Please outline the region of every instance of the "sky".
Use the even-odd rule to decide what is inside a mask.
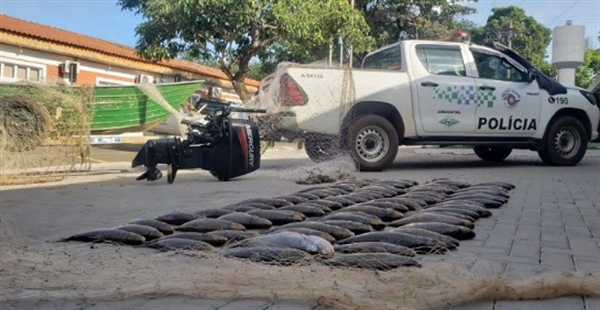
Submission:
[[[116,0],[0,0],[0,14],[6,15],[87,35],[134,47],[136,42],[135,27],[142,22],[142,17],[130,11],[122,11]],[[539,22],[551,29],[557,26],[564,25],[567,20],[572,20],[573,24],[586,26],[586,37],[591,37],[598,48],[598,36],[600,36],[600,0],[480,0],[476,3],[467,4],[477,9],[478,13],[467,16],[466,19],[470,20],[479,25],[483,25],[491,13],[491,8],[514,5],[523,8],[528,16],[532,16]]]

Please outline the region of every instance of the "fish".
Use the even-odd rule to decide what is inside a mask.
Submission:
[[[276,227],[273,227],[266,232],[273,232],[279,230],[284,230],[288,228],[306,228],[321,231],[329,234],[335,238],[336,240],[340,240],[354,236],[354,233],[346,229],[336,226],[314,221],[309,222],[305,221],[304,222],[292,223]]]
[[[463,220],[469,221],[475,223],[476,220],[470,216],[459,213],[445,212],[441,211],[437,210],[439,211],[429,212],[420,212],[423,214],[430,213],[443,215],[452,217]]]
[[[160,251],[179,250],[189,250],[208,251],[210,252],[215,251],[215,248],[211,245],[205,242],[196,240],[179,238],[168,238],[166,239],[160,240],[149,243],[145,245],[147,247],[162,250]]]
[[[257,246],[255,247],[248,247],[226,248],[220,250],[220,252],[224,257],[231,258],[246,259],[253,262],[257,262],[288,266],[307,260],[312,256],[304,251],[286,247],[273,247]]]
[[[359,190],[374,191],[381,192],[385,194],[385,197],[390,198],[388,197],[393,197],[406,193],[406,190],[393,187],[394,186],[378,185],[370,185],[368,186],[363,187]]]
[[[456,204],[464,205],[475,206],[481,208],[485,208],[485,204],[475,201],[471,200],[455,199],[447,199],[443,201],[434,205],[430,205],[426,207],[426,208],[430,207],[448,205],[458,205]]]
[[[435,205],[435,207],[439,207],[455,209],[460,209],[469,211],[477,213],[480,217],[490,217],[493,213],[487,209],[483,207],[479,207],[462,203],[455,203],[457,204],[451,203],[443,203],[445,204],[441,204]]]
[[[404,213],[408,212],[409,208],[402,204],[396,203],[389,201],[382,201],[374,200],[361,204],[362,205],[366,205],[378,207],[383,208],[388,208],[393,209],[399,212]]]
[[[478,188],[480,189],[465,189],[457,191],[450,195],[449,197],[453,197],[458,196],[464,194],[482,194],[495,196],[499,196],[505,198],[510,198],[511,196],[509,192],[504,190],[499,190],[483,188]]]
[[[383,242],[390,243],[407,247],[414,249],[418,253],[428,253],[434,251],[440,252],[442,253],[446,251],[445,244],[441,243],[435,239],[409,234],[408,233],[392,232],[378,231],[380,232],[374,232],[362,234],[336,241],[336,244],[346,244],[364,242]]]
[[[373,183],[377,184],[386,185],[394,187],[399,189],[403,189],[414,186],[419,184],[415,181],[401,180],[377,180],[377,181]]]
[[[230,221],[232,222],[242,224],[246,229],[265,229],[269,228],[273,225],[272,222],[266,219],[243,212],[236,212],[227,214],[220,217],[217,219]],[[263,211],[269,211],[268,209]]]
[[[140,245],[146,242],[146,239],[142,236],[135,233],[117,229],[111,228],[113,229],[100,229],[74,235],[60,240],[61,241],[70,241],[93,242],[112,242],[120,244],[133,245]]]
[[[292,195],[308,199],[310,201],[316,200],[320,199],[320,197],[316,195],[304,192],[295,192],[297,193],[293,193]]]
[[[222,208],[207,208],[209,209],[205,209],[194,212],[194,214],[200,217],[213,218],[217,218],[220,216],[231,213],[235,212],[235,211]]]
[[[322,216],[326,214],[327,213],[320,208],[314,206],[308,205],[304,205],[300,204],[298,205],[293,205],[279,208],[278,210],[285,210],[297,212],[304,214],[307,217],[315,217]]]
[[[277,208],[269,204],[264,203],[260,202],[246,202],[242,203],[235,204],[233,205],[246,206],[253,207],[257,209],[270,210],[276,210]]]
[[[423,210],[419,212],[426,213],[432,212],[435,213],[441,212],[444,213],[451,213],[469,216],[475,220],[478,220],[480,217],[478,213],[476,212],[458,208],[445,207],[441,206],[443,207],[434,207]]]
[[[404,217],[403,214],[395,210],[388,208],[383,208],[372,206],[365,204],[357,205],[344,208],[341,210],[348,212],[356,211],[374,215],[378,217],[383,221],[392,221],[400,219]]]
[[[454,201],[454,199],[467,200],[465,201],[476,202],[482,204],[487,208],[492,208],[494,209],[499,208],[507,202],[509,200],[502,198],[496,199],[491,196],[471,195],[461,195],[463,196],[458,196],[451,199],[448,201]]]
[[[411,211],[420,211],[422,208],[422,206],[427,206],[426,202],[422,201],[421,200],[422,204],[419,203],[419,200],[416,200],[409,198],[391,197],[393,198],[386,198],[374,200],[374,201],[379,202],[390,202],[403,205],[409,209]]]
[[[387,253],[355,253],[353,254],[337,254],[332,258],[323,261],[323,264],[331,266],[342,267],[350,267],[380,270],[389,270],[400,267],[422,267],[415,259],[406,256]]]
[[[319,221],[337,220],[346,221],[350,221],[364,224],[369,225],[376,230],[382,230],[386,227],[385,223],[378,218],[377,217],[373,218],[368,217],[363,215],[358,212],[341,212],[337,213],[333,213],[325,216],[319,219]]]
[[[285,247],[292,248],[304,251],[310,254],[318,254],[327,257],[333,256],[335,252],[332,244],[324,239],[313,235],[307,235],[299,233],[287,231],[279,231],[279,232],[263,235],[262,235],[244,240],[234,245],[234,247],[260,247],[264,246]]]
[[[304,197],[292,195],[285,195],[287,196],[283,196],[275,197],[275,199],[282,199],[290,202],[294,204],[296,204],[306,202],[310,200]]]
[[[268,198],[251,198],[253,199],[248,199],[238,202],[237,205],[243,205],[247,203],[262,203],[273,206],[273,207],[277,208],[294,204],[284,199]]]
[[[408,224],[402,227],[419,228],[432,231],[440,234],[449,236],[454,238],[458,240],[467,240],[475,238],[476,235],[474,231],[470,229],[463,226],[434,222],[429,222],[427,223],[414,223]]]
[[[329,208],[334,211],[340,209],[344,206],[340,203],[332,201],[326,200],[317,199],[319,200],[311,200],[310,203],[312,204],[316,204],[324,206]]]
[[[259,236],[260,234],[256,232],[245,231],[235,230],[224,229],[222,230],[217,230],[208,232],[207,234],[216,236],[220,236],[224,237],[228,239],[227,242],[238,242],[242,240]]]
[[[135,233],[144,237],[148,241],[160,238],[164,236],[159,230],[153,227],[147,225],[131,224],[128,224],[115,227],[114,228],[125,231]]]
[[[247,212],[248,214],[262,218],[270,221],[274,225],[283,225],[289,223],[295,222],[299,222],[303,221],[306,217],[303,213],[287,210],[253,210]]]
[[[399,220],[387,224],[390,226],[396,227],[406,225],[411,223],[426,222],[437,222],[451,224],[455,225],[464,226],[471,229],[474,228],[474,223],[469,221],[462,220],[449,216],[439,214],[431,213],[416,213]]]
[[[334,243],[336,239],[334,237],[327,233],[313,229],[296,227],[297,228],[288,228],[290,227],[278,230],[277,230],[272,233],[274,233],[282,231],[289,231],[303,234],[308,235],[312,235],[320,237],[333,244]]]
[[[514,189],[516,186],[513,184],[505,182],[497,181],[493,181],[495,182],[486,182],[474,184],[472,185],[473,187],[482,186],[498,186],[504,188],[508,190]]]
[[[324,220],[320,221],[320,222],[344,228],[352,232],[356,235],[369,232],[374,232],[375,230],[373,227],[367,224],[345,220]]]
[[[174,233],[174,228],[170,225],[163,222],[152,219],[136,219],[129,221],[128,224],[133,224],[144,225],[149,226],[155,228],[165,235],[169,235]]]
[[[398,197],[405,198],[414,198],[419,199],[425,201],[428,205],[440,202],[442,201],[442,199],[434,196],[423,193],[411,193],[409,192]]]
[[[309,206],[314,207],[320,209],[327,214],[328,213],[332,212],[333,210],[330,208],[321,204],[315,203],[314,203],[311,201],[309,202],[297,204],[294,206]]]
[[[192,232],[208,232],[218,230],[236,230],[243,231],[247,228],[241,224],[225,220],[219,219],[202,218],[184,224],[180,226],[176,229],[177,231]]]
[[[321,199],[322,200],[331,201],[336,202],[342,204],[342,206],[347,206],[354,205],[355,203],[353,200],[339,196],[331,196],[333,197],[329,197]]]
[[[177,232],[177,233],[159,238],[148,242],[153,242],[155,241],[173,238],[186,239],[201,241],[205,242],[213,246],[221,246],[225,244],[229,240],[227,237],[219,235],[207,233],[189,232]]]
[[[460,244],[459,240],[455,238],[428,230],[420,228],[416,228],[412,227],[403,226],[389,230],[392,232],[399,232],[412,234],[434,239],[439,241],[445,244],[448,249],[453,249],[457,248]]]
[[[223,215],[235,212],[236,211],[219,208],[207,208],[209,209],[204,209],[194,212],[194,214],[201,218],[206,217],[215,219]]]
[[[312,190],[305,193],[308,193],[317,196],[321,199],[333,196],[336,196],[336,193],[328,191],[327,189],[319,189],[317,190]]]
[[[265,210],[253,206],[243,205],[237,205],[233,204],[235,205],[228,205],[223,207],[223,209],[228,210],[230,210],[236,212],[246,212],[254,210]],[[272,209],[275,210],[275,208]]]
[[[198,218],[198,216],[186,212],[176,211],[175,212],[171,212],[166,214],[161,215],[155,218],[155,220],[163,222],[172,225],[181,225],[187,222],[189,222]]]
[[[371,199],[357,195],[351,193],[351,194],[344,195],[340,196],[336,196],[336,197],[341,198],[348,199],[354,202],[352,203],[354,204],[363,203],[368,201]]]
[[[365,191],[359,190],[354,192],[353,192],[349,195],[355,196],[359,196],[359,197],[367,199],[368,201],[372,201],[372,200],[384,198],[385,196],[382,192],[370,191]]]
[[[357,185],[343,184],[332,184],[334,185],[330,185],[329,188],[332,188],[344,190],[347,193],[349,193],[357,190],[361,187],[355,186]]]
[[[342,245],[335,244],[334,249],[336,253],[346,253],[350,254],[355,253],[387,253],[408,256],[412,257],[416,256],[416,252],[412,249],[407,247],[383,242],[361,242],[359,243],[353,243]]]

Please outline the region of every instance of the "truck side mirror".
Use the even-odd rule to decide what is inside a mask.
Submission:
[[[531,83],[535,80],[537,79],[537,73],[535,71],[529,70],[527,72],[527,80],[530,84]]]

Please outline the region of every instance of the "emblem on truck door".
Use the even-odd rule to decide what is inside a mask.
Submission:
[[[451,117],[445,117],[438,122],[448,128],[450,128],[456,125],[457,124],[461,122]]]
[[[512,89],[508,89],[503,92],[501,97],[504,101],[506,107],[510,109],[514,109],[518,104],[521,100],[521,98],[520,94],[516,91]]]

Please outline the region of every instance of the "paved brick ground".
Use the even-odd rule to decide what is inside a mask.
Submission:
[[[436,178],[443,177],[467,181],[472,183],[496,180],[510,182],[516,185],[508,204],[492,212],[494,216],[477,221],[475,230],[477,238],[462,242],[458,250],[442,255],[420,257],[424,263],[442,261],[456,263],[469,269],[476,274],[534,275],[546,271],[600,270],[600,151],[590,151],[579,166],[571,167],[550,167],[543,165],[534,152],[517,152],[502,163],[492,164],[479,161],[469,150],[425,149],[401,149],[393,168],[381,173],[361,173],[362,178],[399,179],[411,179],[423,182]],[[487,301],[446,307],[452,309],[600,309],[600,298],[565,297],[550,300],[536,301]],[[177,309],[239,309],[256,310],[295,309],[307,310],[316,308],[315,304],[300,302],[275,303],[264,301],[216,301],[179,299]],[[309,163],[308,159],[290,149],[280,154],[274,149],[271,154],[267,153],[261,170],[247,180],[263,176],[275,176],[286,173],[283,169],[292,165]],[[138,299],[132,304],[137,308],[170,308],[169,297],[153,300]],[[83,304],[65,303],[64,308],[93,309],[107,308],[116,309],[123,306],[118,302],[94,304]],[[33,308],[44,309],[44,303],[7,305],[19,308]],[[279,156],[285,152],[292,153],[287,159]],[[246,181],[241,181],[235,186],[241,186]]]

